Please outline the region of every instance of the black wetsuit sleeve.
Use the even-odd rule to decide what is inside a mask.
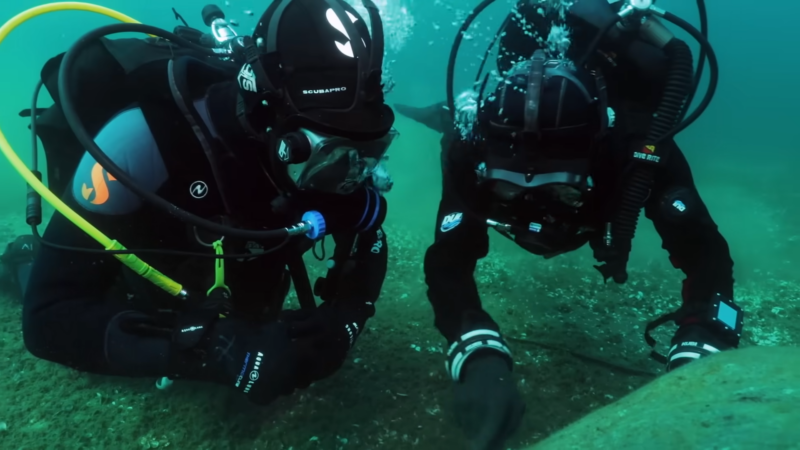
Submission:
[[[453,144],[445,153],[443,160],[443,189],[437,215],[434,242],[426,251],[424,262],[425,281],[428,287],[427,295],[434,311],[436,327],[450,343],[466,332],[478,329],[498,330],[497,325],[483,309],[474,275],[478,260],[486,256],[489,249],[488,227],[485,222],[471,213],[479,202],[470,203],[468,212],[462,199],[469,196],[474,186],[473,173],[467,164],[447,157],[458,151],[459,144]]]
[[[673,265],[685,272],[682,294],[684,303],[699,304],[710,302],[716,292],[733,299],[733,264],[727,242],[721,234],[697,191],[688,162],[683,154],[674,142],[669,142],[669,156],[666,165],[659,170],[656,178],[653,192],[645,207],[645,216],[652,220],[663,242],[663,248],[668,251]]]
[[[388,262],[388,247],[386,233],[381,228],[358,234],[338,234],[333,236],[335,244],[333,260],[336,264],[333,269],[329,270],[326,283],[336,283],[329,290],[330,294],[322,296],[325,301],[335,301],[337,305],[354,307],[364,312],[365,319],[373,316],[375,311],[374,305],[380,297],[382,287],[386,277]]]

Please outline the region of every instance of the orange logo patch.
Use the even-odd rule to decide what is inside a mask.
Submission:
[[[84,182],[82,186],[82,197],[86,200],[95,205],[101,205],[108,201],[110,195],[107,183],[107,181],[116,181],[115,177],[105,171],[99,163],[95,163],[91,172],[91,182],[92,186],[90,187]],[[89,200],[93,193],[94,193],[92,200]]]

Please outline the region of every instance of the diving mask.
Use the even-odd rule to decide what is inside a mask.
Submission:
[[[312,190],[340,194],[349,194],[369,183],[381,193],[389,192],[393,183],[385,167],[386,153],[392,142],[400,134],[393,128],[383,138],[367,141],[356,141],[342,137],[313,132],[307,129],[301,129],[296,132],[287,134],[280,139],[278,147],[278,159],[287,165],[288,177],[299,190]]]
[[[502,202],[510,202],[521,199],[530,202],[547,204],[554,201],[572,207],[581,207],[585,201],[588,193],[593,189],[593,181],[591,177],[565,171],[534,174],[494,168],[488,170],[484,162],[476,170],[480,184],[487,185],[492,193]]]

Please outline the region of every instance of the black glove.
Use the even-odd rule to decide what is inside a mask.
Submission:
[[[295,358],[290,347],[287,325],[279,320],[265,325],[233,318],[220,319],[211,315],[196,314],[182,316],[173,335],[173,346],[171,354],[171,378],[183,378],[207,381],[230,386],[246,395],[254,403],[263,405],[271,402],[281,395],[289,395],[294,391]]]
[[[304,388],[316,381],[326,378],[336,372],[343,364],[348,352],[353,346],[358,336],[363,330],[367,319],[371,316],[374,309],[370,304],[358,308],[348,305],[333,305],[326,302],[314,310],[297,310],[285,311],[280,318],[287,323],[291,340],[292,352],[297,358],[297,371],[295,379],[295,387]]]
[[[715,332],[701,323],[682,324],[677,330],[671,342],[672,344],[667,358],[666,371],[668,372],[684,365],[701,357],[738,347],[739,339],[735,334]]]
[[[514,433],[520,425],[525,409],[525,405],[513,379],[508,359],[491,350],[472,355],[462,370],[461,381],[455,383],[454,392],[456,417],[458,425],[469,440],[471,450],[501,450],[506,439]]]

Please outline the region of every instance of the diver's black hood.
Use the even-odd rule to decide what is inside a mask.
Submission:
[[[241,148],[238,144],[246,142],[248,147],[263,147],[262,151],[266,155],[268,148],[266,142],[251,134],[244,128],[237,116],[237,106],[239,87],[235,80],[215,84],[209,87],[206,93],[207,107],[210,119],[221,138],[227,145],[232,152],[237,153]]]
[[[600,92],[604,88],[594,73],[584,69],[578,69],[559,61],[548,61],[543,64],[538,96],[529,96],[528,91],[534,88],[530,81],[532,60],[518,65],[499,87],[484,100],[478,114],[481,141],[477,144],[488,165],[516,172],[534,174],[565,170],[564,164],[571,166],[576,162],[590,160],[607,128],[607,107]],[[534,101],[537,105],[532,113],[529,108]]]
[[[243,82],[241,93],[252,114],[256,114],[262,100],[266,99],[273,111],[275,119],[271,126],[282,132],[294,131],[301,127],[358,140],[369,140],[383,137],[393,127],[394,113],[384,102],[381,77],[384,48],[383,28],[377,7],[369,0],[362,0],[368,12],[372,30],[372,36],[364,20],[351,5],[342,0],[275,0],[260,19],[253,36],[258,53],[258,68],[246,64],[242,71],[247,74],[250,66],[254,70],[255,92],[245,88]],[[254,128],[261,131],[263,124],[256,122]]]

